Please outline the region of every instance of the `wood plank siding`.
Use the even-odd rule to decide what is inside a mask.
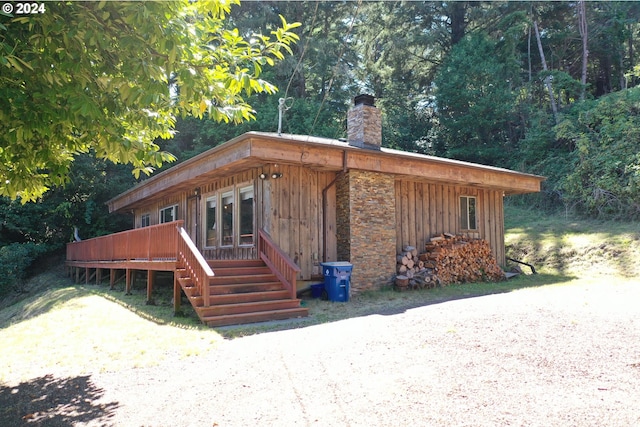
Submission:
[[[264,230],[278,247],[301,268],[297,280],[313,280],[321,276],[320,262],[329,261],[361,262],[360,270],[371,270],[371,276],[361,281],[375,285],[373,278],[393,274],[395,270],[372,258],[367,254],[400,251],[403,245],[414,245],[422,251],[427,240],[435,234],[467,232],[489,242],[499,263],[504,264],[503,196],[539,192],[543,177],[487,166],[382,148],[368,149],[339,140],[300,135],[280,135],[269,133],[249,132],[187,160],[142,182],[108,202],[110,212],[134,213],[136,228],[160,223],[160,211],[166,209],[163,220],[185,220],[185,229],[206,259],[245,260],[259,258],[256,247],[258,231]],[[460,196],[475,197],[475,229],[461,230]],[[253,197],[253,231],[249,230],[251,221],[247,203],[242,203],[242,194]],[[217,222],[207,225],[208,197],[216,214]],[[372,239],[366,238],[373,233],[377,238],[384,235],[385,243],[371,245]],[[385,223],[372,231],[370,225],[383,219]],[[343,189],[348,196],[347,207],[342,206]],[[384,205],[384,216],[375,211]],[[232,220],[227,214],[233,208]],[[338,224],[341,230],[338,242]]]
[[[428,239],[434,235],[441,233],[464,233],[487,240],[490,244],[498,263],[505,265],[503,196],[501,191],[402,179],[396,179],[395,185],[396,199],[396,251],[400,253],[403,245],[412,245],[422,252]],[[477,201],[476,212],[477,230],[460,230],[460,196],[475,196]]]
[[[266,231],[277,245],[294,260],[301,269],[298,279],[308,280],[321,274],[319,263],[325,261],[336,261],[336,243],[335,186],[328,187],[325,198],[323,192],[335,179],[336,173],[320,171],[305,167],[283,164],[268,164],[263,167],[250,169],[216,179],[195,188],[164,197],[134,209],[136,229],[141,227],[143,215],[149,215],[150,225],[158,224],[160,220],[159,211],[167,206],[178,205],[178,219],[184,219],[186,230],[207,259],[257,259],[256,245],[234,245],[230,247],[211,248],[204,245],[205,239],[202,224],[205,220],[206,204],[207,198],[217,193],[241,186],[254,186],[255,227],[254,234],[260,229]],[[282,175],[278,179],[270,178],[273,173]],[[259,179],[262,173],[267,174],[267,179]]]

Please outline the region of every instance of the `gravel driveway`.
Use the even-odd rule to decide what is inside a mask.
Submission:
[[[389,314],[374,314],[302,328],[299,322],[284,323],[289,329],[228,340],[216,340],[219,344],[198,356],[183,358],[181,349],[171,350],[156,366],[104,372],[97,368],[87,375],[66,375],[56,366],[50,366],[50,374],[16,385],[0,387],[0,426],[124,426],[180,427],[185,426],[550,426],[640,426],[640,283],[589,285],[582,279],[579,285],[551,286],[438,303],[402,310],[384,305]],[[341,309],[342,303],[325,303],[317,309]],[[364,302],[353,300],[348,307],[354,309]]]
[[[255,335],[223,342],[214,353],[170,362],[151,368],[133,369],[127,372],[93,374],[90,381],[104,392],[98,403],[109,409],[109,417],[91,421],[83,425],[152,426],[561,426],[640,426],[640,286],[611,284],[587,286],[554,286],[446,302],[407,310],[394,315],[373,315],[308,327]]]

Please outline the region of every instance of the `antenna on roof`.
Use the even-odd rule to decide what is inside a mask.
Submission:
[[[292,104],[288,106],[285,105],[287,101],[291,100],[292,102],[293,98],[289,97],[287,98],[280,98],[278,102],[279,103],[278,108],[279,113],[278,124],[278,136],[282,135],[281,134],[282,128],[282,119],[285,111],[289,110],[291,108]]]

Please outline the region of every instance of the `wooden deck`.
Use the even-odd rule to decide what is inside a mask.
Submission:
[[[205,260],[189,237],[183,227],[183,220],[170,223],[137,229],[68,244],[66,265],[69,273],[77,281],[102,283],[104,273],[108,274],[111,288],[120,280],[125,280],[125,292],[129,293],[137,271],[147,271],[147,302],[152,303],[156,271],[172,272],[174,277],[174,312],[180,311],[181,291],[185,293],[202,322],[210,326],[217,326],[265,321],[308,316],[308,310],[300,306],[300,301],[296,297],[296,277],[299,269],[271,240],[265,232],[259,232],[258,246],[259,260]]]

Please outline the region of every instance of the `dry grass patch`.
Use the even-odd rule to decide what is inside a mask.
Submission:
[[[224,339],[212,329],[197,327],[187,328],[169,324],[162,324],[141,316],[121,304],[111,301],[79,285],[65,288],[52,289],[4,310],[0,333],[2,343],[0,353],[3,369],[0,373],[0,382],[18,381],[50,374],[72,376],[93,372],[116,371],[124,368],[154,366],[169,356],[185,357],[203,354],[215,348]]]
[[[552,274],[569,274],[581,277],[607,276],[611,277],[630,278],[640,276],[640,224],[633,222],[607,221],[591,220],[557,214],[542,215],[535,211],[514,207],[505,207],[505,241],[508,256],[534,264],[540,271]]]

